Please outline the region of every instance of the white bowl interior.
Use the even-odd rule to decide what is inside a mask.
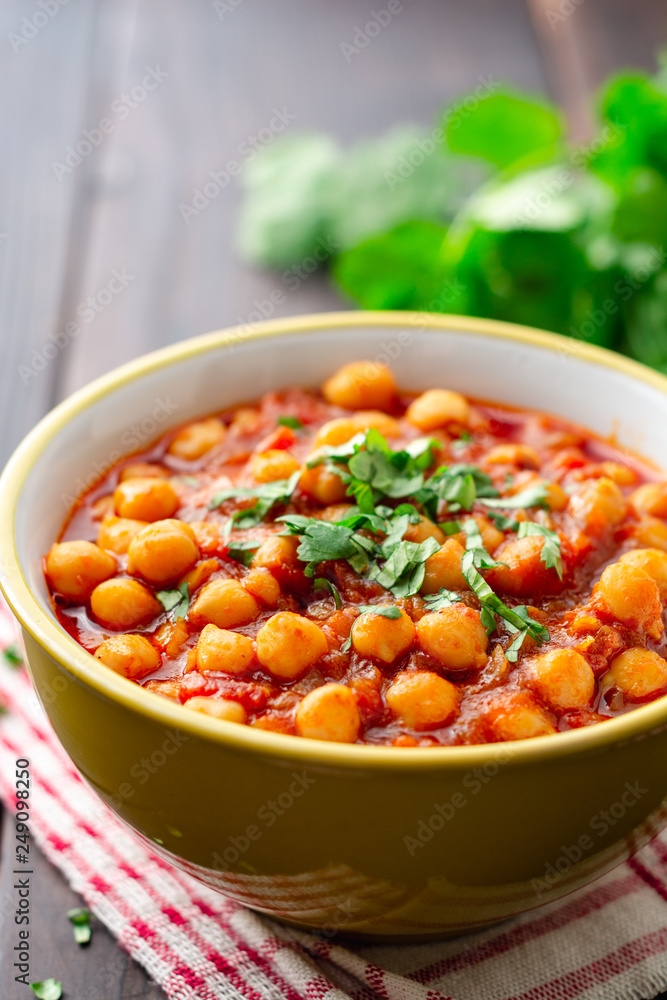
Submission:
[[[415,328],[406,320],[405,326],[347,327],[239,340],[231,347],[223,344],[172,364],[163,365],[101,397],[54,436],[29,473],[18,504],[15,529],[18,555],[30,586],[48,613],[50,606],[41,568],[41,559],[59,533],[73,499],[123,456],[147,447],[168,428],[221,409],[254,399],[269,390],[294,386],[317,386],[330,374],[347,361],[366,358],[390,363],[401,388],[418,391],[434,387],[452,388],[476,397],[563,416],[644,455],[659,466],[664,461],[667,393],[622,371],[580,359],[566,348],[556,350],[518,340],[462,330],[432,330]]]

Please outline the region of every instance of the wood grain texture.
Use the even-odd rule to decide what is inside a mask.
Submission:
[[[404,0],[404,9],[368,46],[347,61],[341,48],[379,5],[369,0],[244,0],[220,17],[212,0],[82,0],[68,5],[16,53],[7,37],[34,8],[24,0],[5,0],[0,7],[0,92],[6,100],[0,122],[2,156],[0,194],[0,415],[2,430],[0,464],[27,430],[60,398],[108,369],[152,349],[246,318],[276,287],[287,292],[274,316],[338,308],[342,303],[322,278],[314,275],[295,292],[286,291],[278,275],[257,272],[240,262],[234,243],[241,186],[236,178],[187,225],[178,211],[209,178],[232,160],[243,160],[242,143],[268,125],[277,107],[294,116],[287,129],[329,131],[345,144],[380,134],[398,122],[434,122],[440,107],[490,77],[533,90],[559,93],[564,72],[546,33],[522,0]],[[67,1000],[155,1000],[163,994],[98,925],[90,949],[76,947],[64,913],[79,902],[56,871],[37,855],[34,874],[33,978],[54,975],[65,983]],[[586,0],[571,18],[569,45],[582,63],[580,92],[590,92],[608,71],[627,62],[648,66],[664,25],[666,7],[648,0]],[[49,334],[78,319],[80,306],[106,289],[114,271],[133,276],[42,370],[23,381],[18,370],[42,350]],[[12,936],[5,919],[0,936],[0,998],[20,1000],[30,993],[13,982]],[[72,169],[57,177],[52,164],[106,118],[114,126]],[[12,881],[10,826],[6,821],[0,865],[0,914],[8,913]],[[153,90],[137,91],[150,68],[167,74]]]

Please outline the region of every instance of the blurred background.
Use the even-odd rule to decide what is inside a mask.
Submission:
[[[442,127],[449,107],[450,137],[475,145],[475,110],[505,93],[551,100],[563,108],[564,127],[549,109],[497,106],[481,129],[493,138],[504,126],[523,135],[537,134],[554,151],[560,127],[587,159],[596,136],[617,141],[608,121],[592,113],[595,96],[609,75],[628,66],[654,74],[667,23],[667,7],[658,0],[353,0],[159,0],[4,0],[0,10],[1,169],[0,200],[0,305],[2,461],[30,427],[61,398],[99,374],[148,350],[222,326],[278,316],[364,304],[497,314],[566,330],[573,323],[562,298],[571,297],[578,329],[593,314],[594,339],[616,341],[618,333],[597,330],[595,298],[585,292],[607,267],[626,265],[601,241],[592,277],[570,246],[472,244],[467,259],[488,256],[488,271],[440,274],[441,232],[468,197],[512,159],[512,149],[500,165],[460,150],[446,153]],[[518,274],[518,284],[502,299],[512,254],[540,260],[544,272],[576,271],[573,288],[554,287],[549,274]],[[366,237],[413,219],[439,228],[404,232],[372,254],[344,255]],[[568,201],[577,184],[545,178],[513,204],[512,227],[560,183]],[[667,220],[667,198],[652,172],[640,184],[639,199],[655,226]],[[563,207],[568,218],[531,224],[548,229],[582,229],[581,205]],[[407,261],[417,261],[429,280],[416,293]],[[650,99],[634,93],[621,95],[621,113]],[[523,309],[516,305],[526,291],[546,302],[551,304]],[[570,148],[556,155],[570,171],[577,157]],[[591,224],[609,228],[608,204]],[[373,288],[377,274],[393,274],[389,287]],[[475,301],[461,300],[461,283],[477,290]],[[497,278],[500,300],[480,293]],[[651,105],[650,112],[667,122],[665,109]],[[586,189],[578,200],[589,206],[595,196]],[[243,175],[250,186],[243,203]]]
[[[24,434],[58,401],[93,378],[147,351],[217,328],[293,314],[362,306],[458,311],[528,322],[616,348],[667,371],[667,286],[663,245],[667,237],[667,80],[660,66],[660,48],[667,40],[667,4],[660,0],[202,0],[4,0],[0,7],[0,421],[0,466]],[[68,979],[82,997],[103,979],[107,997],[157,997],[160,993],[99,928],[95,954],[86,954]],[[77,899],[37,858],[40,907],[32,937],[35,945],[54,955],[71,933],[63,914]],[[9,940],[0,945],[0,996],[13,984]],[[0,887],[12,878],[8,864],[0,865]]]

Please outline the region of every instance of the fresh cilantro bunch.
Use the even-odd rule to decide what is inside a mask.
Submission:
[[[397,132],[346,153],[324,136],[285,137],[258,154],[249,166],[241,232],[242,247],[253,262],[286,270],[297,266],[327,239],[333,279],[342,293],[365,308],[415,310],[483,316],[540,327],[626,353],[667,373],[667,70],[662,66],[654,76],[630,71],[609,79],[598,99],[596,131],[585,144],[569,144],[561,112],[547,102],[495,84],[486,96],[467,104],[465,117],[448,107],[430,134],[432,151],[414,171],[399,170],[414,150],[424,148],[424,133]],[[460,182],[461,175],[474,179],[474,189]]]

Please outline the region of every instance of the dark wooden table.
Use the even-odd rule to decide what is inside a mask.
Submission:
[[[44,19],[36,0],[4,0],[0,7],[0,225],[1,465],[17,442],[51,406],[90,379],[153,348],[243,320],[274,287],[276,278],[243,265],[234,246],[240,187],[235,181],[186,225],[178,209],[209,176],[237,157],[240,144],[265,126],[278,107],[293,115],[289,130],[325,130],[349,143],[377,133],[406,120],[430,123],[444,103],[472,89],[486,76],[553,95],[565,105],[574,135],[584,135],[590,126],[586,100],[609,71],[625,65],[652,67],[655,50],[666,37],[667,9],[662,0],[410,0],[402,0],[403,11],[363,50],[346,61],[341,48],[383,3],[366,0],[72,0]],[[78,902],[61,877],[42,859],[36,861],[33,936],[34,972],[64,980],[68,1000],[158,998],[163,994],[98,925],[91,947],[73,954],[66,910]],[[85,300],[106,288],[114,271],[126,273],[126,285],[80,334],[48,359],[48,334],[63,330]],[[339,308],[342,303],[317,275],[275,307],[274,316]],[[17,1000],[33,994],[13,980],[11,922],[1,920],[0,999]],[[6,907],[11,876],[8,863],[9,827],[5,824],[0,870],[0,914]],[[114,124],[78,163],[66,152],[89,131],[96,140],[103,118]],[[152,89],[131,98],[148,73]]]

